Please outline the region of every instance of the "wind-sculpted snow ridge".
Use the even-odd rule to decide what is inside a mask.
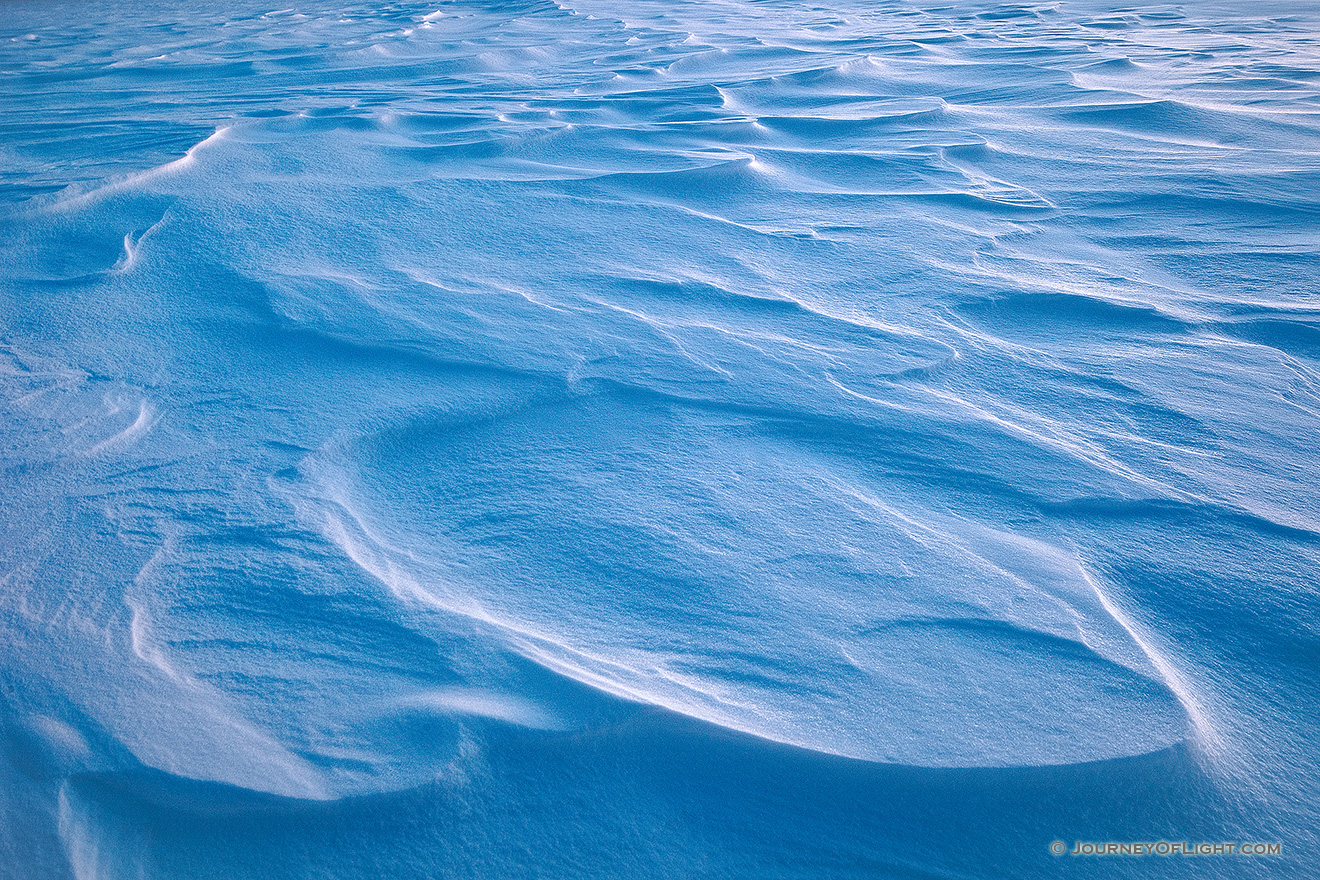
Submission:
[[[1049,852],[1051,841],[1277,841],[1277,856],[1091,860],[1084,870],[1108,877],[1304,877],[1317,853],[1320,462],[1320,14],[1275,2],[1168,5],[721,2],[305,3],[286,8],[164,0],[145,4],[8,3],[0,38],[0,400],[5,401],[0,484],[0,878],[93,880],[210,877],[1049,877],[1082,867]]]

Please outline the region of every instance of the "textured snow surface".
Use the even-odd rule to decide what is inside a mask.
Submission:
[[[176,2],[7,2],[0,34],[0,878],[195,878],[1055,877],[1303,877],[1320,857],[1320,81],[1320,12],[1301,3],[1051,4],[621,0],[357,4],[313,0],[287,8]],[[1052,840],[1282,841],[1275,857],[1076,860],[1049,855]]]

